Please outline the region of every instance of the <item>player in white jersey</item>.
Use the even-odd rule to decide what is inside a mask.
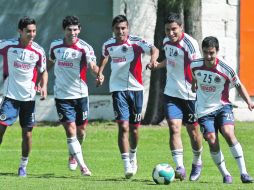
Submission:
[[[28,17],[24,17],[19,20],[18,29],[20,36],[18,39],[13,39],[0,41],[0,54],[3,58],[3,67],[4,87],[3,98],[0,109],[0,145],[7,127],[13,124],[19,115],[19,120],[22,131],[22,157],[20,162],[20,166],[18,170],[18,175],[21,177],[27,177],[26,169],[28,162],[28,158],[32,145],[32,130],[35,125],[35,100],[36,90],[41,91],[41,99],[45,99],[47,95],[47,87],[48,75],[46,69],[46,60],[43,48],[33,41],[36,35],[36,21],[33,19]],[[37,80],[38,73],[41,78]]]
[[[125,177],[129,178],[136,174],[137,170],[137,159],[136,154],[139,134],[138,133],[138,128],[140,125],[143,100],[142,68],[141,57],[143,52],[151,55],[151,65],[155,64],[158,57],[158,50],[153,45],[138,37],[129,35],[128,19],[123,15],[118,15],[113,20],[112,27],[115,37],[109,39],[103,44],[101,61],[97,81],[100,86],[104,80],[103,70],[108,62],[109,56],[111,59],[110,92],[112,93],[114,112],[115,112],[115,118],[118,124],[119,129],[118,134],[118,144],[122,159],[124,163]]]
[[[70,170],[75,170],[79,164],[82,175],[90,177],[91,173],[84,161],[81,147],[86,134],[85,131],[88,121],[88,105],[89,107],[88,99],[87,72],[89,67],[96,76],[98,72],[98,68],[96,64],[96,59],[93,48],[83,40],[77,37],[81,30],[81,25],[78,17],[74,16],[66,16],[63,21],[64,38],[62,39],[56,40],[51,43],[49,55],[49,61],[54,64],[55,81],[54,90],[57,111],[59,116],[59,119],[65,128],[69,153],[69,166]]]
[[[230,150],[238,165],[243,183],[252,183],[253,179],[249,176],[247,172],[242,148],[234,133],[234,118],[232,110],[232,106],[229,100],[229,96],[230,84],[232,84],[237,90],[240,95],[247,104],[251,112],[254,106],[245,87],[240,81],[237,75],[233,69],[217,56],[219,49],[219,43],[217,37],[209,36],[204,39],[202,43],[203,58],[193,61],[191,65],[191,69],[193,74],[193,80],[192,87],[193,91],[197,91],[197,101],[196,103],[198,119],[203,135],[209,146],[211,156],[223,177],[223,183],[232,183],[232,178],[226,167],[223,154],[220,149],[218,134],[218,130],[222,134],[229,146]]]
[[[182,26],[182,21],[179,14],[174,13],[170,13],[165,22],[165,32],[166,36],[163,41],[163,46],[165,53],[166,59],[157,65],[157,68],[161,68],[166,67],[167,71],[167,77],[165,89],[164,91],[165,113],[169,128],[170,136],[169,142],[172,156],[176,166],[176,178],[180,178],[180,180],[184,180],[186,177],[186,173],[183,161],[183,146],[181,138],[181,126],[182,124],[186,125],[187,130],[190,137],[193,154],[192,168],[189,179],[191,181],[195,181],[199,179],[201,173],[202,165],[201,155],[202,151],[202,137],[199,131],[194,111],[196,111],[194,107],[196,96],[191,90],[191,84],[192,78],[190,70],[190,64],[192,60],[201,56],[197,41],[184,32]],[[149,65],[148,68],[155,69]]]

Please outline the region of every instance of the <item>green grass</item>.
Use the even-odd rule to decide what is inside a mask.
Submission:
[[[140,138],[138,152],[139,169],[137,175],[129,180],[123,179],[123,166],[117,145],[117,128],[115,123],[107,122],[91,122],[88,128],[87,138],[83,146],[84,157],[93,174],[93,177],[85,177],[81,176],[79,171],[72,172],[68,170],[67,165],[68,154],[64,129],[60,126],[53,126],[45,125],[35,128],[33,132],[33,149],[30,155],[27,178],[21,178],[17,177],[17,170],[19,163],[21,152],[20,148],[21,138],[20,134],[21,130],[17,125],[10,127],[6,132],[3,143],[0,148],[0,189],[37,190],[41,189],[46,190],[50,189],[57,190],[102,189],[120,190],[131,189],[148,189],[152,190],[167,189],[203,189],[240,189],[244,190],[249,189],[254,189],[254,184],[242,184],[240,180],[238,168],[235,161],[232,157],[228,147],[224,139],[220,137],[221,148],[224,154],[227,166],[233,177],[233,184],[229,185],[223,184],[221,175],[211,159],[207,144],[204,140],[203,162],[204,166],[201,178],[198,182],[181,181],[175,181],[168,186],[162,185],[156,185],[152,180],[151,173],[154,166],[159,163],[166,162],[173,164],[168,145],[168,127],[157,127],[143,126],[140,130]],[[244,151],[246,163],[249,173],[254,176],[253,158],[254,144],[254,123],[237,122],[235,129],[238,139],[241,143]],[[185,153],[184,158],[187,175],[189,175],[191,168],[192,154],[188,137],[184,127],[182,133]]]

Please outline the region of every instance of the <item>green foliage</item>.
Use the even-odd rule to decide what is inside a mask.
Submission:
[[[51,190],[106,189],[114,190],[119,189],[148,189],[152,190],[163,189],[196,189],[240,189],[244,190],[249,189],[254,189],[254,184],[241,184],[237,165],[230,152],[225,140],[220,136],[221,147],[225,157],[226,164],[233,177],[233,185],[223,185],[221,175],[211,159],[206,142],[204,140],[204,148],[203,157],[204,167],[201,178],[198,182],[181,181],[175,181],[168,186],[161,185],[157,185],[153,182],[151,174],[154,166],[159,163],[163,163],[167,162],[174,166],[168,147],[168,127],[155,126],[157,127],[144,126],[140,128],[140,141],[138,152],[138,157],[139,169],[137,175],[129,180],[123,179],[123,164],[118,150],[117,141],[117,126],[111,122],[91,122],[87,129],[88,129],[87,139],[83,145],[84,157],[93,174],[93,177],[85,177],[81,176],[79,171],[72,172],[68,170],[67,165],[68,154],[64,130],[62,126],[49,127],[49,124],[43,127],[38,127],[33,130],[33,149],[30,156],[28,168],[28,178],[17,178],[17,170],[21,153],[20,148],[21,139],[20,128],[17,126],[10,127],[7,131],[3,142],[0,148],[0,189],[35,190]],[[245,154],[245,158],[249,173],[254,177],[254,169],[252,159],[254,148],[253,144],[254,140],[254,123],[237,123],[236,132],[238,139],[241,143]],[[191,169],[192,154],[188,137],[184,127],[182,133],[185,153],[184,158],[187,171],[188,176]]]

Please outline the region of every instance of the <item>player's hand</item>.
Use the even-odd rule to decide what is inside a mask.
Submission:
[[[146,65],[146,69],[148,69],[152,70],[156,68],[157,68],[158,64],[158,62],[156,61],[151,61],[150,63]]]
[[[254,106],[253,102],[251,102],[248,104],[248,108],[251,112],[254,108]]]
[[[98,74],[98,75],[96,79],[96,85],[97,87],[102,85],[104,81],[104,75],[102,74]]]

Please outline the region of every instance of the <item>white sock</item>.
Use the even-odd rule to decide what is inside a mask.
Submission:
[[[123,153],[122,152],[121,157],[124,163],[124,167],[126,168],[130,167],[130,162],[129,153]]]
[[[197,151],[193,149],[192,148],[193,156],[193,162],[192,163],[196,165],[202,165],[202,159],[201,158],[203,147],[201,147],[201,149]]]
[[[178,167],[184,167],[183,160],[183,149],[175,149],[177,150],[173,150],[171,151],[174,162],[177,168]]]
[[[137,148],[133,149],[130,149],[129,153],[129,157],[131,161],[132,160],[136,159]]]
[[[85,167],[86,167],[86,165],[84,161],[81,148],[80,144],[77,139],[76,137],[70,137],[72,138],[67,138],[67,142],[69,151],[74,158],[75,158],[81,169]]]
[[[223,153],[219,150],[218,152],[210,152],[212,158],[214,162],[217,166],[220,172],[223,176],[224,178],[226,175],[230,175],[231,176],[227,169],[225,164],[224,157]]]
[[[238,143],[234,145],[235,146],[230,147],[231,152],[233,156],[237,162],[238,166],[239,169],[241,174],[247,174],[247,170],[246,169],[244,157],[242,148],[240,144],[241,143]]]
[[[26,167],[28,163],[28,157],[21,157],[20,163],[20,167],[26,168]]]

